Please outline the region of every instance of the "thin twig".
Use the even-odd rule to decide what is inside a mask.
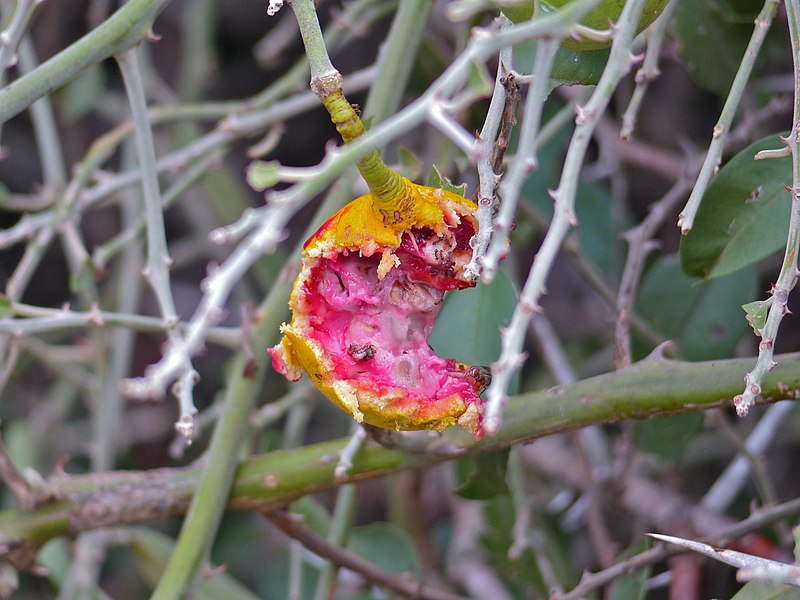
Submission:
[[[768,30],[777,10],[779,0],[766,0],[761,11],[755,21],[754,30],[734,79],[717,123],[713,128],[712,137],[704,162],[690,196],[678,219],[678,225],[683,236],[692,229],[694,220],[703,196],[721,161],[725,140],[739,106],[742,96]]]
[[[345,545],[353,522],[353,517],[357,495],[357,486],[353,483],[346,483],[337,490],[335,507],[326,540],[331,546],[341,548]],[[325,600],[335,596],[337,577],[338,562],[328,558],[320,570],[314,600]]]
[[[791,203],[788,236],[781,268],[778,278],[771,291],[771,297],[764,301],[764,306],[769,306],[766,323],[759,332],[760,339],[758,359],[753,369],[745,375],[745,387],[743,393],[733,398],[738,415],[743,416],[747,415],[756,398],[761,392],[762,379],[775,365],[773,358],[775,343],[781,321],[788,312],[788,297],[798,280],[798,250],[800,250],[800,8],[795,0],[786,0],[786,7],[794,65],[794,107],[791,133],[785,141],[792,153],[792,187],[787,189],[791,195]]]
[[[500,169],[494,160],[494,147],[509,104],[506,91],[509,74],[508,70],[513,59],[512,48],[508,47],[500,51],[494,87],[489,107],[481,130],[475,141],[474,153],[477,158],[476,163],[479,180],[476,202],[478,206],[476,217],[478,224],[478,230],[472,243],[473,249],[471,260],[464,269],[465,277],[475,280],[480,276],[480,265],[491,240],[493,210],[495,205],[495,190],[500,178]],[[508,20],[503,20],[503,26],[508,26]]]
[[[161,196],[158,179],[152,130],[147,113],[147,102],[137,56],[137,47],[116,55],[116,59],[123,77],[129,100],[135,135],[137,156],[142,175],[142,187],[146,220],[147,246],[147,259],[144,274],[154,292],[167,331],[169,348],[182,348],[183,341],[176,327],[178,319],[171,289],[169,270],[170,260],[165,231]],[[173,392],[179,400],[180,412],[176,428],[188,438],[192,438],[193,420],[197,413],[192,392],[197,375],[192,366],[190,354],[175,352],[176,358],[180,363]],[[160,397],[164,389],[150,388],[146,394],[151,397]],[[131,391],[131,386],[125,386],[124,390]]]
[[[717,512],[724,512],[736,498],[749,476],[749,461],[747,457],[740,453],[726,468],[706,493],[701,501],[702,506]],[[784,424],[789,413],[796,407],[796,403],[787,401],[775,404],[767,409],[757,424],[750,433],[743,445],[743,449],[750,457],[757,457],[763,455],[773,440],[777,429]]]
[[[537,148],[536,139],[539,134],[544,103],[547,97],[550,77],[556,53],[561,39],[557,37],[552,39],[538,41],[533,71],[533,83],[528,91],[521,120],[520,136],[515,157],[499,187],[499,194],[502,199],[499,212],[491,230],[491,243],[481,263],[483,282],[492,281],[499,262],[507,252],[509,244],[509,236],[523,184],[529,174],[538,167]]]
[[[487,392],[487,402],[484,426],[489,433],[497,431],[502,419],[502,411],[511,377],[524,361],[522,350],[527,326],[538,306],[538,301],[544,291],[545,282],[568,229],[575,220],[574,205],[580,171],[594,128],[601,117],[619,80],[629,71],[631,63],[630,50],[634,28],[643,7],[642,0],[627,2],[617,25],[616,34],[607,65],[595,90],[585,107],[579,108],[575,131],[568,149],[560,184],[553,194],[555,201],[555,211],[553,221],[535,258],[509,326],[503,330],[501,355],[493,366],[493,380]],[[500,243],[496,239],[491,246]]]
[[[637,226],[624,234],[624,238],[628,243],[628,252],[620,282],[616,306],[616,316],[614,337],[615,365],[618,370],[632,364],[630,329],[630,321],[641,276],[644,270],[646,258],[650,251],[658,246],[652,238],[668,216],[672,214],[678,204],[685,196],[691,187],[691,181],[686,177],[677,182],[663,197],[652,205],[647,217]]]
[[[14,9],[6,28],[0,34],[0,87],[4,77],[4,73],[6,69],[15,65],[17,61],[17,49],[29,27],[30,22],[37,7],[44,0],[17,0],[14,4]],[[9,8],[11,3],[7,1],[4,2],[5,8]],[[4,20],[9,16],[3,11]]]
[[[0,333],[7,333],[14,336],[29,335],[89,327],[105,327],[118,326],[144,332],[163,333],[167,331],[163,319],[130,313],[123,313],[103,311],[96,306],[87,311],[74,311],[66,306],[60,309],[51,309],[12,301],[6,309],[19,318],[0,320]],[[241,348],[241,336],[238,328],[214,327],[207,331],[207,341],[233,349]],[[179,331],[183,331],[188,325],[180,321],[176,326]]]
[[[430,589],[401,575],[397,575],[384,571],[368,561],[337,545],[332,544],[301,524],[300,519],[296,516],[284,511],[276,511],[264,514],[271,523],[291,538],[297,540],[310,551],[342,567],[357,573],[373,584],[386,588],[407,598],[412,598],[422,600],[465,600],[464,597],[442,591]]]
[[[662,45],[665,39],[668,27],[678,4],[678,0],[671,0],[664,8],[655,23],[647,28],[647,47],[643,64],[637,72],[635,78],[636,85],[628,105],[623,115],[620,136],[623,140],[629,140],[635,128],[638,112],[651,81],[655,80],[660,74],[658,63],[660,57]]]

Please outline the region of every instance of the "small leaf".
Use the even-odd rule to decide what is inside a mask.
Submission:
[[[708,187],[696,216],[692,230],[680,242],[681,267],[690,276],[712,278],[731,273],[756,262],[784,247],[787,237],[791,197],[783,185],[791,183],[791,157],[756,160],[752,159],[758,151],[776,147],[776,135],[771,135],[752,144],[740,152],[725,164]]]
[[[87,257],[70,276],[69,281],[70,290],[76,294],[89,290],[94,285],[96,273],[93,261]]]
[[[761,335],[761,331],[766,323],[769,308],[767,301],[755,301],[747,304],[741,305],[745,312],[747,321],[753,329],[756,335]]]
[[[488,70],[484,62],[477,62],[473,61],[468,76],[467,88],[469,96],[476,99],[486,97],[492,94],[494,84],[493,78],[489,74]]]
[[[607,62],[610,53],[609,49],[579,51],[562,48],[557,48],[550,76],[550,90],[562,85],[568,86],[579,85],[594,85],[598,83]],[[528,42],[518,46],[515,52],[515,66],[520,72],[532,72],[537,44],[536,42]]]
[[[506,17],[513,22],[517,23],[530,20],[534,13],[534,4],[533,0],[519,0],[515,2],[507,0],[493,0],[494,5],[501,10]]]
[[[505,449],[456,460],[457,477],[459,484],[454,491],[461,497],[474,500],[486,500],[501,494],[508,494],[509,490],[506,481],[506,475],[509,453],[509,449]]]
[[[427,186],[435,188],[440,188],[459,195],[463,197],[466,197],[467,184],[455,185],[447,178],[442,176],[436,166],[433,165],[430,173]]]
[[[246,178],[249,185],[256,191],[263,191],[276,185],[280,180],[278,174],[281,164],[276,161],[265,161],[257,160],[250,163],[247,169]]]
[[[13,316],[14,313],[12,300],[4,294],[0,294],[0,318],[4,318],[8,317]]]
[[[742,587],[737,594],[735,594],[730,600],[800,600],[800,590],[795,587],[775,585],[761,582],[751,581]]]
[[[796,563],[800,564],[800,526],[796,526],[793,530],[793,534],[795,542],[794,555]]]

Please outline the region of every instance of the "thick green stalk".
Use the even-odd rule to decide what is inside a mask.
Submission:
[[[751,358],[694,363],[651,358],[622,370],[583,380],[574,384],[520,395],[508,401],[504,422],[497,434],[475,444],[466,432],[454,427],[445,433],[446,440],[463,444],[467,453],[480,453],[531,441],[536,438],[589,425],[708,409],[723,406],[740,390],[741,374],[751,362]],[[55,477],[48,485],[57,501],[29,512],[13,509],[0,512],[0,553],[18,561],[33,556],[30,551],[52,538],[94,528],[140,522],[184,513],[201,476],[200,467],[134,472],[117,472]],[[377,446],[367,446],[354,457],[353,467],[345,479],[334,478],[338,454],[348,439],[339,439],[290,450],[275,451],[250,458],[216,476],[219,480],[228,475],[234,479],[227,505],[228,509],[263,510],[280,507],[295,498],[348,483],[381,476],[409,468],[425,466],[449,459],[445,456],[416,456]],[[779,364],[765,379],[762,392],[765,401],[800,397],[800,353],[779,356]],[[239,370],[231,387],[243,390],[247,383]]]
[[[131,47],[147,36],[156,17],[168,4],[170,0],[130,0],[99,26],[28,74],[12,83],[0,91],[0,123],[4,123],[28,107],[37,99],[62,86],[90,66]]]

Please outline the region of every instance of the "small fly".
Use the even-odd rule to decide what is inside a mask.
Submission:
[[[490,368],[483,366],[470,366],[464,370],[453,373],[452,374],[457,377],[467,378],[471,380],[475,391],[478,395],[482,394],[491,383],[492,377]]]

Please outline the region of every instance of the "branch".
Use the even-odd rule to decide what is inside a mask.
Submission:
[[[586,573],[576,587],[567,594],[560,596],[555,600],[580,600],[587,597],[589,593],[613,581],[623,575],[645,566],[659,562],[668,557],[688,550],[672,546],[661,544],[657,546],[596,573]],[[800,499],[796,499],[780,505],[760,510],[732,527],[723,529],[712,535],[704,537],[704,540],[718,543],[729,540],[733,540],[760,529],[771,523],[790,517],[800,512]]]
[[[505,423],[496,435],[474,444],[467,432],[451,428],[443,437],[447,441],[464,445],[466,453],[480,453],[531,441],[536,438],[589,425],[718,407],[727,403],[740,386],[740,374],[748,359],[690,363],[650,358],[625,369],[562,386],[514,397],[507,403]],[[24,566],[35,548],[54,537],[94,529],[167,517],[185,512],[201,476],[201,467],[133,472],[109,472],[75,476],[55,475],[47,484],[56,500],[29,512],[12,509],[0,512],[0,555]],[[367,446],[353,458],[353,467],[344,479],[335,479],[336,460],[347,439],[340,439],[286,451],[271,452],[242,461],[238,469],[218,470],[207,467],[219,477],[236,476],[226,505],[232,509],[273,510],[300,496],[351,482],[378,477],[403,469],[425,466],[449,459],[447,455],[411,455],[381,447]],[[764,402],[800,397],[800,353],[781,356],[781,364],[766,377],[762,396]],[[241,360],[236,362],[226,401],[237,395],[255,394],[257,383],[240,375]],[[211,480],[208,486],[225,484]]]
[[[681,230],[682,235],[686,235],[692,229],[694,219],[709,182],[719,166],[726,137],[739,106],[746,85],[768,30],[777,10],[778,0],[767,0],[755,21],[756,25],[737,72],[717,123],[713,129],[712,137],[705,160],[691,194],[678,219],[678,226]]]
[[[552,265],[570,226],[575,220],[574,206],[580,171],[594,130],[604,112],[619,81],[629,71],[631,64],[630,50],[635,26],[643,7],[643,0],[633,0],[626,4],[615,30],[615,37],[606,67],[591,98],[585,106],[577,108],[576,128],[569,146],[558,188],[553,193],[555,204],[553,221],[535,258],[508,327],[503,332],[501,354],[492,369],[493,380],[487,392],[487,403],[485,417],[485,430],[491,434],[497,430],[502,419],[503,406],[512,376],[524,361],[522,349],[529,321],[536,310]],[[501,187],[501,196],[505,185],[511,188],[511,171]],[[496,239],[490,248],[489,256],[494,246],[500,242]],[[485,259],[484,268],[490,272],[490,267]]]
[[[792,187],[787,189],[791,195],[791,204],[788,234],[784,257],[778,278],[771,291],[771,297],[763,302],[770,307],[765,324],[759,332],[761,339],[758,358],[755,367],[745,375],[745,390],[733,400],[740,416],[746,416],[761,390],[761,383],[763,376],[774,367],[774,347],[781,321],[788,312],[788,298],[798,279],[798,258],[797,253],[800,248],[800,54],[800,8],[796,1],[786,0],[786,6],[794,65],[794,106],[792,128],[790,135],[785,141],[792,154]]]
[[[87,68],[131,47],[150,34],[153,21],[166,6],[170,0],[130,0],[103,23],[27,75],[15,81],[0,91],[0,123],[4,123],[27,108],[37,99],[62,86]]]
[[[331,561],[337,565],[357,573],[373,584],[389,589],[405,597],[422,600],[467,600],[463,597],[442,591],[425,588],[421,583],[417,583],[409,578],[382,570],[370,562],[335,544],[329,542],[301,524],[298,516],[279,510],[265,515],[270,521],[274,525],[289,537],[299,541],[311,552]]]

